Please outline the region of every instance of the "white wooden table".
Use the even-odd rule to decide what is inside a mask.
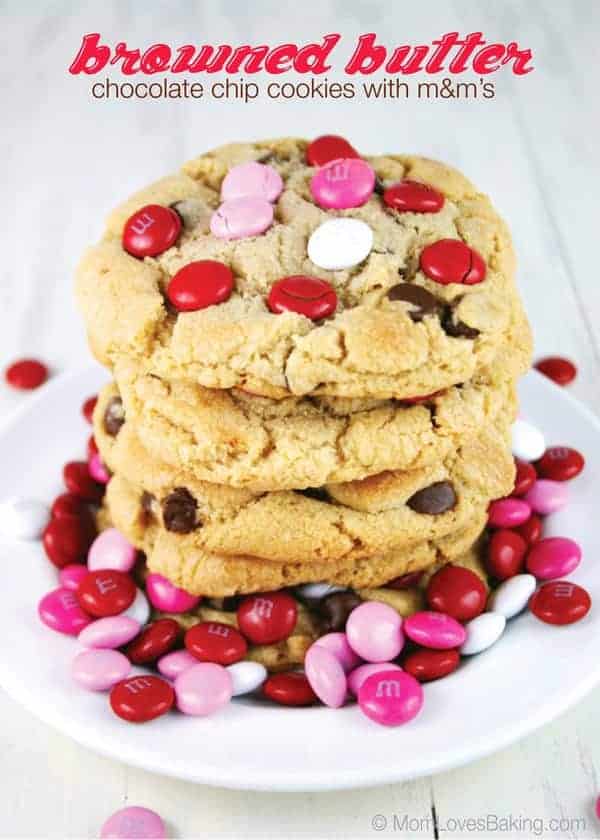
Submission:
[[[549,5],[529,0],[486,3],[422,0],[417,4],[326,0],[313,4],[256,0],[252,4],[164,2],[43,3],[11,1],[0,5],[3,106],[0,164],[2,171],[2,282],[0,286],[0,364],[25,354],[47,359],[58,374],[87,356],[87,348],[71,295],[73,267],[83,246],[99,234],[103,217],[115,200],[203,149],[228,140],[283,134],[315,135],[329,130],[343,134],[367,151],[410,150],[446,159],[463,169],[492,196],[512,226],[520,258],[520,282],[535,331],[537,356],[556,352],[575,358],[581,372],[571,391],[600,412],[600,287],[594,255],[598,246],[597,49],[600,17],[594,0]],[[0,692],[0,789],[2,837],[94,837],[106,815],[126,803],[151,805],[165,816],[174,837],[262,837],[483,836],[487,830],[460,821],[488,815],[536,820],[506,829],[504,836],[599,836],[591,805],[600,787],[599,690],[563,718],[511,748],[468,767],[410,783],[369,790],[315,795],[277,795],[229,792],[161,778],[94,756],[36,721]],[[174,43],[248,43],[304,41],[342,30],[347,45],[361,32],[376,31],[388,45],[425,42],[455,28],[464,33],[481,29],[490,40],[516,40],[534,50],[535,73],[514,79],[505,71],[495,78],[497,94],[493,101],[321,103],[109,102],[91,102],[88,79],[70,77],[66,71],[84,33],[98,30],[109,43],[124,39],[134,46],[163,41]],[[0,412],[6,412],[26,398],[0,387]],[[371,822],[377,814],[387,818],[387,829],[375,832]]]

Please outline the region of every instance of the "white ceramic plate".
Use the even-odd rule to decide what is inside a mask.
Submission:
[[[239,699],[213,718],[199,719],[172,714],[145,725],[129,725],[112,715],[106,696],[81,691],[70,679],[69,667],[77,642],[49,631],[36,618],[38,598],[56,585],[56,572],[46,560],[40,543],[1,543],[3,566],[3,607],[0,613],[0,684],[37,717],[99,753],[155,772],[213,785],[275,791],[321,790],[390,783],[458,766],[505,746],[559,715],[600,681],[600,662],[596,641],[600,633],[600,606],[572,627],[556,628],[543,624],[528,613],[512,621],[502,640],[491,650],[465,662],[456,674],[426,687],[423,713],[407,726],[394,729],[379,727],[365,718],[355,706],[336,711],[323,708],[287,709]],[[79,413],[82,400],[96,391],[107,375],[93,367],[57,379],[26,400],[21,410],[5,424],[0,435],[0,499],[15,494],[50,500],[60,491],[62,463],[82,455],[89,429]],[[573,445],[585,454],[588,467],[571,485],[572,504],[551,519],[552,533],[575,537],[583,546],[584,562],[572,577],[600,599],[600,532],[597,526],[597,484],[600,473],[600,423],[583,407],[543,377],[532,372],[521,386],[523,414],[544,429],[548,443]]]

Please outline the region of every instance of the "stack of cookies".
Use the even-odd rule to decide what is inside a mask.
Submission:
[[[228,145],[201,156],[132,197],[110,215],[103,240],[86,252],[78,270],[77,291],[93,352],[114,377],[101,393],[94,415],[94,435],[110,476],[103,514],[146,554],[148,568],[189,592],[213,599],[315,583],[331,584],[372,598],[374,590],[396,592],[397,578],[449,562],[471,562],[485,526],[490,502],[511,493],[515,473],[509,438],[516,411],[516,381],[530,363],[531,335],[514,282],[515,260],[508,230],[486,198],[461,173],[429,159],[400,155],[362,157],[342,138],[328,136],[309,142],[291,139]]]

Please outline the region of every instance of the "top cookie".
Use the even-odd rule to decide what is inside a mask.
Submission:
[[[133,196],[110,215],[104,239],[85,253],[78,270],[77,291],[92,348],[98,359],[112,368],[125,358],[135,359],[145,372],[215,388],[241,388],[270,398],[314,394],[348,397],[399,398],[422,396],[469,380],[491,361],[524,317],[514,282],[514,255],[508,230],[489,202],[464,176],[443,164],[412,156],[353,157],[327,163],[320,146],[291,138],[221,147],[188,163],[180,174],[169,176]]]

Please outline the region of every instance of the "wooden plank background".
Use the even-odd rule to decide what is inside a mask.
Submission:
[[[2,271],[0,290],[0,363],[22,355],[40,355],[57,373],[85,360],[88,351],[71,295],[73,268],[84,245],[99,235],[102,219],[116,200],[202,150],[229,140],[284,134],[313,136],[330,130],[346,135],[363,151],[414,151],[456,164],[491,195],[512,226],[519,256],[520,282],[535,332],[537,355],[560,353],[576,359],[581,373],[571,391],[598,412],[600,408],[600,288],[596,268],[599,117],[597,108],[599,11],[593,0],[548,4],[540,0],[424,1],[414,4],[357,0],[221,2],[16,2],[0,2],[3,122],[0,134]],[[94,837],[105,816],[127,802],[155,807],[167,818],[173,837],[261,837],[484,836],[485,831],[468,831],[459,821],[488,814],[536,819],[536,824],[515,826],[509,836],[540,834],[561,837],[599,836],[591,805],[599,788],[600,728],[597,691],[561,719],[509,749],[467,767],[411,783],[343,793],[275,795],[225,791],[164,779],[97,757],[40,724],[0,692],[1,837]],[[89,79],[70,77],[66,71],[84,33],[98,30],[109,43],[124,40],[134,47],[154,43],[247,43],[303,41],[342,31],[347,46],[362,32],[373,31],[388,45],[427,42],[448,30],[483,31],[488,40],[515,41],[534,50],[535,73],[518,79],[504,72],[495,77],[496,97],[490,101],[254,102],[92,102],[88,93]],[[1,414],[26,398],[0,387]],[[410,817],[409,831],[394,830],[393,815]],[[388,829],[376,832],[370,822],[379,813],[388,819]]]

